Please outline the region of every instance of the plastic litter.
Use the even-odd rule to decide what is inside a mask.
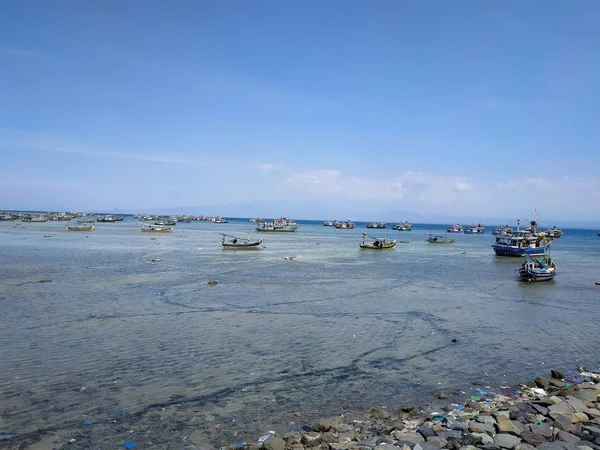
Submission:
[[[86,425],[90,426],[95,422],[91,421],[93,420],[87,419],[83,421],[83,424]]]
[[[136,442],[134,441],[125,441],[124,443],[123,441],[123,446],[127,449],[129,450],[135,448],[136,446]]]
[[[228,417],[227,419],[226,417],[227,422],[231,424],[235,422],[235,421],[232,417]]]
[[[462,404],[457,404],[455,407],[455,409],[460,411],[463,410],[464,410],[464,405]]]
[[[258,439],[258,443],[262,443],[268,439],[270,436],[271,438],[271,434],[267,434],[262,436]]]
[[[5,434],[0,435],[0,440],[9,440],[13,438],[14,436],[14,435],[7,433]]]
[[[237,448],[243,448],[245,446],[245,442],[238,441],[234,441],[233,443],[232,441],[232,445]]]
[[[471,400],[477,402],[481,401],[481,397],[479,396],[471,396]]]
[[[305,425],[301,427],[303,431],[308,432],[312,432],[313,430],[313,428],[311,426]]]
[[[446,415],[441,415],[443,416],[437,416],[432,419],[433,422],[437,422],[445,420],[447,420],[447,419]]]

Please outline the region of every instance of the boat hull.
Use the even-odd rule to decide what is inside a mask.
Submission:
[[[65,226],[67,227],[65,227],[67,231],[92,231],[94,230],[94,226],[92,224],[91,226],[73,227]]]
[[[295,226],[279,227],[256,227],[256,231],[263,232],[294,232],[297,230],[298,226],[296,224]]]
[[[162,233],[168,233],[172,232],[172,228],[166,227],[164,228],[143,228],[142,227],[141,232]]]
[[[239,244],[227,243],[222,243],[222,246],[223,250],[259,250],[262,248],[261,243],[262,245],[262,240],[258,240],[260,241],[249,242],[251,243]]]
[[[375,250],[381,250],[394,248],[396,244],[395,240],[391,241],[377,244],[373,243],[365,244],[360,244],[360,248],[362,249]]]
[[[542,255],[547,252],[551,244],[547,244],[539,247],[533,247],[517,248],[512,246],[498,245],[491,245],[495,253],[499,256],[515,256],[515,257],[527,255]]]

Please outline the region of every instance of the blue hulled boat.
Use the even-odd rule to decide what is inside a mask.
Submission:
[[[492,247],[497,256],[505,256],[540,255],[546,253],[550,246],[552,241],[544,232],[537,233],[537,223],[532,220],[531,225],[528,229],[524,230],[517,229],[512,235],[497,235],[495,244]]]

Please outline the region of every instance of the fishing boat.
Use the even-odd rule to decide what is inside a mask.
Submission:
[[[257,225],[256,231],[265,232],[295,232],[299,226],[293,221],[285,218],[282,218],[277,220],[271,221],[262,222]]]
[[[546,235],[551,238],[560,238],[564,233],[564,231],[560,229],[559,229],[555,226],[553,227],[549,227],[545,232]]]
[[[323,224],[324,226],[331,227],[335,226],[335,222],[333,221],[324,221]]]
[[[504,236],[500,235],[496,236],[496,242],[492,247],[497,256],[512,256],[535,255],[545,254],[551,245],[552,239],[547,237],[544,232],[537,232],[537,222],[531,220],[531,226],[523,230],[520,229],[518,221],[517,229],[511,236]]]
[[[219,216],[220,217],[214,217],[212,220],[213,223],[228,223],[228,220],[224,218]]]
[[[93,222],[88,224],[80,225],[68,225],[70,224],[65,225],[65,229],[68,231],[92,231],[94,230],[94,226]]]
[[[48,221],[48,217],[40,215],[38,216],[26,216],[21,219],[24,222],[38,222],[36,223],[42,222],[46,222]]]
[[[406,221],[405,222],[398,224],[394,225],[393,228],[394,230],[401,231],[411,231],[412,229],[412,224],[411,224]]]
[[[461,233],[463,232],[463,228],[460,224],[456,223],[447,228],[447,232],[452,233]]]
[[[95,220],[98,222],[109,223],[113,223],[118,222],[123,220],[123,218],[119,216],[108,215],[104,215],[106,216],[99,217]]]
[[[429,243],[436,244],[450,244],[455,243],[455,239],[453,238],[449,238],[446,236],[435,235],[430,233],[427,238],[427,242]]]
[[[168,219],[166,220],[156,220],[154,224],[158,226],[175,226],[177,223],[177,221]]]
[[[249,222],[254,223],[259,223],[263,221],[261,218],[251,218],[250,217]]]
[[[370,242],[366,242],[367,235],[364,232],[362,235],[362,241],[360,244],[360,249],[369,249],[378,250],[389,249],[395,247],[397,240],[389,240],[386,238],[369,238],[373,240]]]
[[[387,225],[385,222],[372,222],[367,224],[367,228],[384,229],[388,226]]]
[[[94,220],[83,220],[79,219],[81,220],[77,220],[75,221],[79,224],[85,224],[94,223]]]
[[[505,225],[494,229],[492,232],[493,235],[498,235],[509,236],[513,234],[513,229],[509,225]]]
[[[164,226],[160,226],[147,224],[141,227],[141,232],[151,232],[164,233],[168,233],[172,232],[173,228],[172,227]]]
[[[0,221],[12,221],[16,220],[17,216],[15,216],[11,214],[1,214],[0,217]]]
[[[530,255],[526,255],[527,261],[525,262],[516,270],[522,279],[532,282],[545,281],[551,280],[555,277],[557,270],[556,264],[549,256],[545,255],[542,257],[534,257]]]
[[[474,225],[476,224],[472,224],[465,230],[464,231],[465,234],[480,234],[485,233],[486,229],[480,224]]]
[[[258,250],[262,248],[263,239],[254,240],[250,240],[250,238],[242,238],[225,234],[222,234],[221,244],[223,249],[242,250]]]
[[[348,220],[347,221],[341,222],[335,222],[334,226],[335,226],[336,229],[351,229],[355,228],[355,223]]]

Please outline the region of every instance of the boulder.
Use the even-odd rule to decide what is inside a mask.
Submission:
[[[262,443],[262,448],[265,450],[285,450],[286,442],[281,437],[275,436],[274,437],[273,435],[268,438]]]
[[[533,408],[539,413],[545,416],[547,416],[549,411],[548,408],[537,404],[532,404]]]
[[[578,413],[586,412],[589,410],[588,409],[583,402],[579,399],[573,396],[570,396],[566,398],[566,403],[570,405],[574,410],[574,411]]]
[[[549,414],[552,415],[552,413],[557,414],[569,414],[577,411],[568,403],[566,401],[562,401],[560,402],[555,404],[549,407]]]
[[[521,439],[511,434],[499,433],[494,438],[494,443],[500,447],[507,449],[512,449],[521,442]]]
[[[446,440],[438,436],[434,436],[432,437],[427,437],[425,444],[425,445],[421,444],[425,450],[426,449],[428,445],[436,445],[438,449],[444,448],[447,442]]]
[[[303,433],[301,442],[306,446],[309,447],[314,447],[320,444],[322,440],[322,436],[320,433],[314,432],[310,432],[305,434],[304,435]],[[267,441],[269,440],[268,438]]]
[[[596,426],[593,426],[589,425],[583,427],[584,430],[590,433],[596,437],[600,437],[600,425]]]
[[[575,444],[581,440],[580,438],[570,433],[560,430],[562,431],[559,431],[557,436],[560,441],[566,442],[571,444]]]
[[[571,414],[567,415],[563,414],[557,414],[553,416],[554,420],[554,426],[560,430],[567,431],[565,432],[570,432],[574,430],[574,427],[572,421]]]
[[[529,425],[529,427],[532,433],[537,434],[547,439],[553,438],[552,437],[552,429],[550,425],[546,423],[542,423],[544,424],[533,424]]]
[[[493,416],[481,414],[474,419],[477,421],[475,422],[492,424],[492,425],[496,424],[496,420]]]
[[[342,443],[334,442],[336,443],[330,443],[329,445],[329,449],[332,450],[348,450],[353,449],[357,446],[354,442],[350,442]]]
[[[331,419],[320,419],[315,423],[314,427],[314,431],[320,432],[324,432],[329,431],[333,428],[335,424],[335,420]]]
[[[503,416],[498,416],[496,425],[499,433],[504,433],[516,435],[520,434],[523,430],[522,426],[516,422],[514,422],[507,418]]]
[[[600,391],[598,391],[591,389],[580,389],[576,392],[575,397],[585,402],[585,401],[589,401],[594,402],[598,401],[598,395]]]
[[[489,443],[493,443],[494,441],[492,437],[486,433],[471,433],[471,436],[480,439],[481,444],[484,445]]]
[[[515,450],[535,450],[535,447],[531,445],[523,443],[519,443],[515,448]]]
[[[534,380],[535,385],[540,388],[547,390],[550,386],[550,381],[548,378],[544,377],[536,377]]]
[[[417,432],[421,434],[424,438],[435,436],[435,432],[430,428],[424,425],[421,425],[417,430]]]
[[[526,443],[531,445],[536,446],[548,440],[547,438],[539,434],[537,434],[531,431],[525,431],[520,435],[521,439]],[[548,437],[551,437],[552,433],[550,430],[550,436]]]
[[[551,376],[552,378],[561,380],[565,378],[564,374],[562,371],[554,369],[551,369]]]
[[[400,431],[397,430],[391,433],[397,440],[409,442],[413,444],[425,442],[425,439],[421,434],[412,432]]]
[[[494,424],[488,423],[482,423],[473,421],[469,425],[469,431],[476,433],[487,433],[491,435],[495,434],[496,432],[496,428],[495,430]]]
[[[291,445],[290,449],[293,450],[304,450],[304,446],[300,443],[295,443]]]

